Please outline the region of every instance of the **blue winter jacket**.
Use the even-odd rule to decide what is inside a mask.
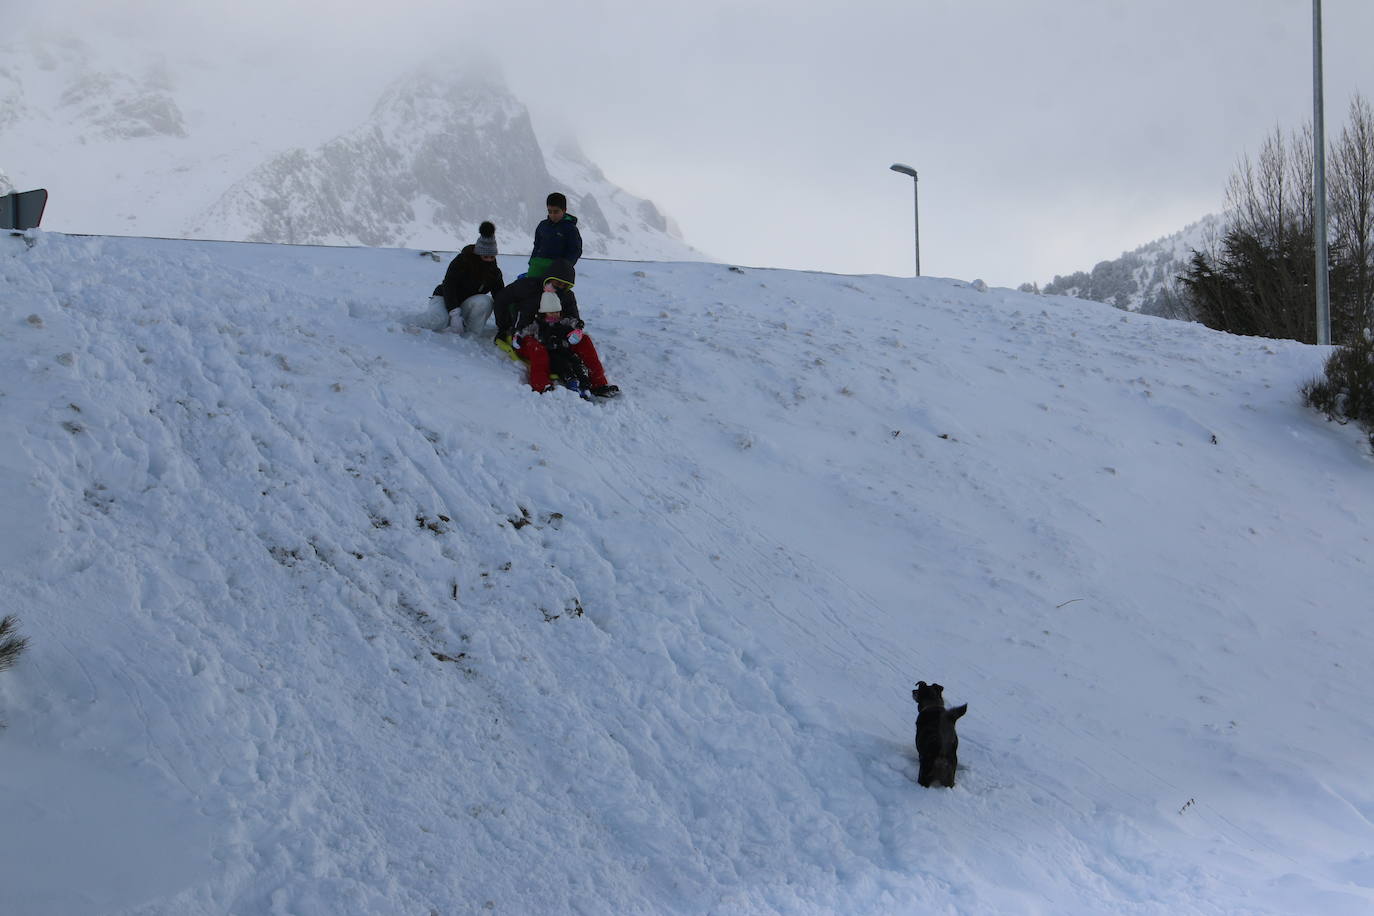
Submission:
[[[546,263],[560,258],[574,265],[582,254],[582,241],[576,217],[566,213],[559,222],[555,223],[546,218],[537,225],[531,257],[532,264],[536,260]]]

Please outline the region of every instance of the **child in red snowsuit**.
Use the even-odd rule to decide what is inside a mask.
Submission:
[[[550,371],[551,353],[556,357],[562,351],[567,351],[579,358],[586,369],[586,382],[592,395],[605,398],[619,395],[619,387],[609,384],[592,340],[584,331],[585,324],[578,315],[575,300],[570,295],[574,270],[569,263],[556,261],[549,275],[545,278],[540,296],[536,299],[531,298],[520,310],[511,344],[529,365],[529,381],[533,390],[543,393],[551,388]]]

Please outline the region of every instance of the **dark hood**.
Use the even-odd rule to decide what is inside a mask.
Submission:
[[[544,274],[543,280],[554,279],[567,282],[571,288],[575,283],[576,273],[574,265],[565,259],[556,259],[551,263],[549,268]]]

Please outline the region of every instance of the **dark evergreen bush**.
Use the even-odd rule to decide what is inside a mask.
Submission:
[[[1310,231],[1294,230],[1282,233],[1277,241],[1266,243],[1253,234],[1233,228],[1224,235],[1218,254],[1210,255],[1195,251],[1185,273],[1178,277],[1194,317],[1210,328],[1242,335],[1316,343],[1314,244]],[[1338,245],[1330,246],[1329,280],[1332,339],[1339,343],[1354,342],[1364,324],[1352,294],[1351,269]]]
[[[1306,403],[1340,423],[1356,422],[1369,434],[1371,447],[1374,447],[1374,333],[1365,328],[1364,333],[1349,345],[1338,347],[1328,360],[1324,369],[1324,377],[1308,384],[1303,390]]]

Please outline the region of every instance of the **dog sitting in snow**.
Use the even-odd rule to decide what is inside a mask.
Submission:
[[[919,759],[918,783],[925,788],[935,784],[953,788],[955,782],[958,740],[954,723],[967,712],[967,703],[949,710],[945,708],[942,685],[919,681],[911,694],[918,707],[915,742]]]

